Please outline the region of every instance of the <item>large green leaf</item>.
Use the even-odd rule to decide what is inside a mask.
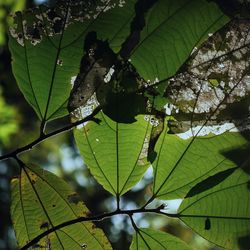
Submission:
[[[145,121],[143,116],[136,116],[137,121],[131,124],[116,123],[102,113],[95,117],[100,119],[102,123],[98,124],[90,121],[87,125],[80,129],[76,129],[74,133],[75,139],[80,152],[84,159],[92,174],[103,187],[114,195],[122,195],[137,183],[141,178],[148,166],[147,162],[145,160],[146,155],[141,154],[144,144],[145,139],[148,134],[151,127],[149,121]]]
[[[248,173],[240,169],[237,170],[230,176],[222,182],[214,187],[192,197],[184,199],[179,209],[180,218],[188,225],[203,237],[227,249],[249,249],[250,231],[250,198],[249,185],[250,181],[249,170],[249,160],[245,166]]]
[[[203,0],[160,0],[149,10],[146,16],[146,23],[144,29],[142,30],[139,44],[133,49],[131,56],[131,61],[143,78],[153,80],[160,80],[173,76],[191,53],[194,47],[198,45],[206,39],[209,33],[213,33],[229,21],[229,18],[222,13],[216,4]]]
[[[83,52],[84,39],[88,32],[95,31],[100,39],[107,40],[114,51],[118,51],[129,32],[129,22],[133,17],[133,9],[134,1],[130,1],[122,6],[113,1],[109,1],[109,5],[101,1],[97,1],[97,6],[92,6],[92,14],[86,12],[86,5],[81,1],[68,1],[63,7],[59,5],[54,9],[49,9],[43,6],[22,13],[18,12],[15,17],[15,26],[10,29],[9,44],[13,60],[12,63],[13,71],[19,87],[29,103],[34,109],[40,119],[45,121],[59,117],[68,113],[66,108],[71,88],[71,77],[76,76],[79,71],[80,62]]]
[[[234,167],[240,167],[247,156],[247,152],[242,157],[242,154],[235,155],[234,159],[229,159],[227,152],[230,152],[235,149],[241,150],[245,148],[247,144],[246,140],[240,133],[232,132],[226,132],[220,135],[215,135],[211,134],[207,136],[193,137],[186,139],[182,139],[176,135],[168,134],[166,129],[162,134],[156,145],[157,157],[153,164],[154,172],[154,177],[153,192],[154,196],[163,199],[184,198],[190,189],[203,180],[207,179],[208,177],[213,176],[212,181],[209,178],[206,183],[197,187],[197,189],[204,189],[205,184],[209,189],[210,185],[217,185],[219,182],[224,180],[234,172]],[[196,193],[198,191],[193,188],[192,193]]]
[[[87,216],[89,212],[85,205],[80,200],[76,193],[72,191],[70,187],[62,180],[53,174],[38,167],[33,165],[23,167],[20,177],[12,180],[12,196],[11,215],[19,247],[22,247],[30,241],[48,229],[50,229],[57,225],[70,220],[78,218],[80,216]],[[49,249],[83,249],[84,244],[90,249],[111,249],[111,246],[101,230],[96,228],[92,222],[80,223],[65,227],[50,234],[37,243],[44,248],[51,246]]]
[[[191,250],[192,248],[190,247],[184,242],[176,237],[171,235],[164,232],[151,229],[138,229],[139,230],[134,234],[132,243],[130,248],[131,250],[154,249],[161,250],[165,249],[178,250]]]

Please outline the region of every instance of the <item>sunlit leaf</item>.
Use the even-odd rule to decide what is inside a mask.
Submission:
[[[30,241],[45,231],[55,226],[67,221],[78,218],[80,216],[88,216],[89,212],[77,194],[62,180],[53,174],[38,167],[33,165],[23,167],[20,177],[12,179],[12,196],[11,215],[19,247],[22,247]],[[84,245],[90,249],[111,249],[111,246],[101,230],[96,228],[92,222],[79,223],[62,228],[50,234],[38,242],[37,246],[50,249],[83,249]]]
[[[1,140],[0,145],[3,144],[2,146],[5,145],[9,145],[10,143],[10,135],[16,133],[18,129],[18,125],[17,112],[15,108],[11,106],[7,105],[2,97],[1,92],[1,88],[0,90],[0,142]]]
[[[168,134],[166,129],[164,134],[162,134],[156,146],[157,157],[153,164],[154,170],[154,182],[152,190],[154,195],[159,198],[163,199],[184,198],[190,189],[197,185],[197,188],[191,192],[196,192],[208,189],[228,178],[233,174],[235,167],[239,169],[247,156],[247,151],[243,156],[242,154],[234,155],[235,159],[231,160],[227,155],[235,149],[242,151],[248,145],[246,140],[240,133],[232,132],[227,132],[220,135],[215,135],[211,134],[206,136],[194,137],[187,139],[181,139],[178,135]],[[204,184],[200,182],[204,180]],[[236,163],[236,158],[238,162]]]
[[[161,250],[166,249],[177,250],[181,249],[182,250],[191,250],[192,248],[190,247],[184,242],[176,237],[161,231],[157,231],[152,229],[137,229],[140,231],[136,231],[133,237],[133,240],[131,245],[130,250],[153,249]]]
[[[143,116],[136,116],[137,121],[131,124],[118,123],[113,121],[102,113],[96,117],[100,119],[102,123],[98,124],[90,121],[87,125],[80,129],[76,129],[74,134],[76,142],[84,161],[97,181],[102,184],[105,189],[115,195],[122,195],[139,181],[146,170],[148,165],[144,158],[146,157],[145,152],[141,154],[146,137],[150,131],[151,127],[148,121],[145,121]]]
[[[160,80],[167,78],[175,74],[191,53],[194,47],[202,42],[207,38],[209,33],[213,33],[229,21],[229,18],[223,14],[215,4],[202,0],[182,0],[178,1],[172,0],[159,0],[148,12],[145,19],[146,23],[144,28],[142,31],[139,44],[133,49],[131,56],[131,61],[143,78],[153,80],[157,79]]]
[[[250,210],[249,212],[250,200],[249,183],[250,179],[249,172],[249,161],[248,161],[245,172],[241,169],[236,170],[234,173],[219,184],[201,193],[189,198],[184,199],[179,210],[181,220],[182,220],[195,231],[205,238],[227,249],[249,249],[250,229]]]

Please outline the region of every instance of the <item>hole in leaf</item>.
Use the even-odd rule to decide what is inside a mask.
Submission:
[[[81,245],[82,249],[86,249],[87,248],[87,244],[85,243],[84,243]]]

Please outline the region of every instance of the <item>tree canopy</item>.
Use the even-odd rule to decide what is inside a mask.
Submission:
[[[32,107],[39,121],[39,135],[11,152],[0,156],[1,161],[12,157],[19,166],[18,174],[13,176],[11,184],[11,216],[19,249],[37,248],[56,249],[113,249],[107,236],[94,223],[118,215],[127,215],[134,230],[130,249],[193,249],[188,244],[163,230],[139,227],[134,218],[138,214],[147,214],[178,219],[206,239],[219,246],[229,249],[247,249],[250,242],[249,137],[250,72],[249,68],[250,38],[249,3],[238,1],[176,0],[136,0],[125,1],[117,0],[101,1],[64,0],[50,6],[42,5],[13,14],[13,24],[9,28],[9,47],[12,59],[12,70],[19,88],[28,104]],[[83,160],[94,179],[116,199],[116,209],[99,214],[87,208],[81,198],[66,181],[45,169],[36,162],[28,162],[20,155],[27,151],[32,155],[32,148],[52,137],[72,129],[76,145]],[[121,201],[125,194],[138,184],[150,167],[152,167],[152,182],[146,188],[143,205],[131,209],[124,208]],[[172,199],[181,199],[181,204],[176,213],[170,213],[166,204]],[[66,126],[49,129],[50,123],[68,117]],[[0,121],[0,138],[4,140],[4,132],[12,128]],[[12,113],[11,109],[3,108],[0,113]]]

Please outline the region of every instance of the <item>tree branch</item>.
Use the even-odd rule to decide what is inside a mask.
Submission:
[[[36,237],[20,249],[21,250],[25,250],[31,247],[44,237],[51,233],[56,231],[67,226],[81,222],[94,221],[100,221],[104,219],[106,219],[115,215],[127,215],[131,218],[132,215],[136,213],[154,213],[164,215],[170,217],[178,218],[180,216],[177,214],[170,214],[159,211],[163,208],[161,206],[154,209],[145,209],[143,208],[131,210],[117,210],[112,212],[100,214],[101,215],[94,215],[90,217],[79,217],[75,219],[67,221],[57,225],[52,228],[45,231]]]
[[[93,120],[92,121],[98,122],[98,119],[95,119],[94,116],[101,110],[101,106],[98,106],[93,112],[93,113],[86,117],[78,121],[72,123],[62,128],[56,130],[52,132],[47,134],[41,133],[39,137],[30,143],[11,152],[4,155],[0,156],[0,161],[3,160],[10,158],[16,158],[17,155],[26,151],[28,151],[32,149],[32,148],[40,143],[45,140],[49,138],[64,132],[68,131],[77,126],[85,122]]]

